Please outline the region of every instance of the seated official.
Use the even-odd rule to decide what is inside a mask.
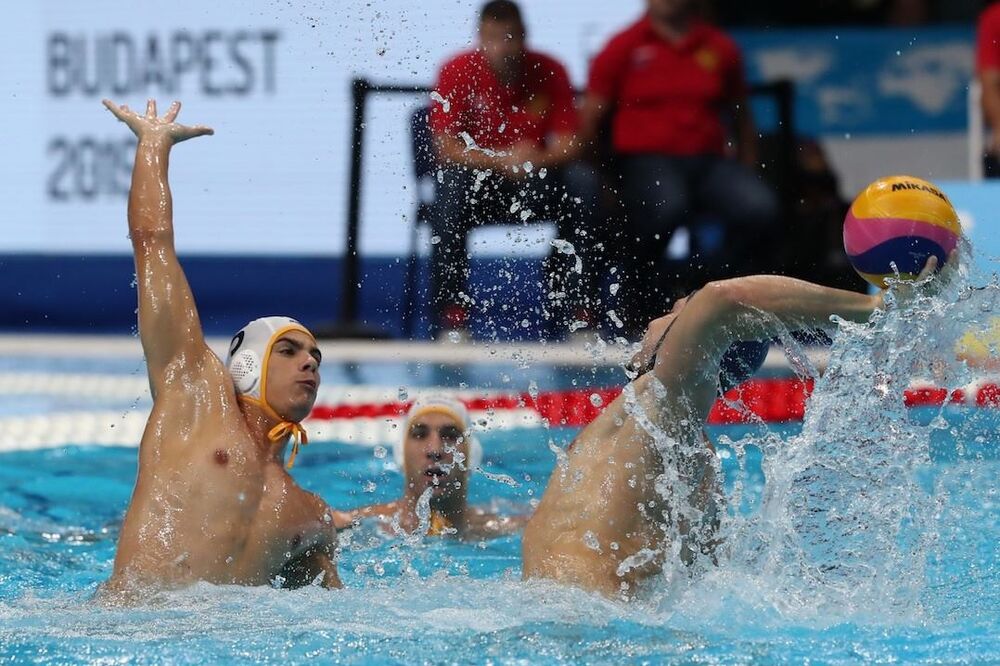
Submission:
[[[596,171],[576,160],[580,151],[576,138],[578,123],[573,90],[564,67],[553,58],[525,47],[525,28],[518,6],[509,0],[491,0],[481,10],[477,47],[452,58],[440,70],[429,120],[440,165],[432,230],[436,240],[431,251],[435,334],[466,329],[472,299],[467,290],[469,263],[465,239],[472,228],[492,222],[554,222],[560,242],[553,245],[545,265],[546,278],[544,311],[551,333],[558,335],[579,326],[595,324],[600,307],[591,283],[593,276],[600,275],[597,232],[600,181]]]
[[[625,266],[620,299],[630,307],[622,314],[629,332],[636,334],[664,303],[706,280],[769,270],[776,247],[780,210],[777,196],[758,173],[758,148],[740,50],[732,38],[699,17],[694,0],[646,0],[646,14],[611,39],[592,60],[585,99],[581,112],[581,140],[592,141],[608,121],[626,217],[625,227],[615,231],[613,242]],[[666,274],[663,256],[676,229],[696,223],[707,213],[724,223],[726,239],[717,258]],[[735,140],[729,143],[730,127]]]

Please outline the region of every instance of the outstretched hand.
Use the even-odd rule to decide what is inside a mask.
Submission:
[[[950,281],[958,269],[958,253],[957,249],[951,252],[944,266],[938,271],[938,258],[934,255],[930,255],[918,276],[912,280],[898,280],[891,285],[897,302],[904,303],[909,301],[921,294],[928,295],[936,293]],[[881,302],[885,303],[885,289],[879,295]]]
[[[154,141],[163,142],[170,145],[200,136],[214,134],[214,130],[204,125],[185,126],[175,122],[181,107],[180,101],[173,102],[163,117],[158,117],[155,99],[148,100],[145,115],[140,115],[125,105],[118,106],[106,98],[103,103],[108,110],[117,118],[128,126],[138,138],[140,142],[147,141]]]

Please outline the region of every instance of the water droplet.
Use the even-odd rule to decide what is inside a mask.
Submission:
[[[431,99],[436,102],[442,105],[442,110],[446,113],[450,113],[450,101],[442,96],[441,94],[436,91],[432,91],[430,94]],[[378,55],[382,55],[381,53]]]

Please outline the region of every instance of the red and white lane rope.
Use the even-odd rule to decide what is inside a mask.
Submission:
[[[544,427],[582,427],[618,396],[622,388],[590,388],[540,392],[536,394],[507,392],[459,391],[449,388],[413,389],[401,395],[399,388],[352,386],[323,386],[312,414],[304,425],[313,441],[339,441],[362,445],[390,445],[399,437],[403,417],[413,399],[429,393],[445,393],[465,401],[477,429],[487,431]],[[91,398],[106,403],[117,400],[129,406],[118,409],[56,409],[37,414],[0,416],[0,452],[60,447],[70,445],[137,446],[149,414],[149,395],[145,377],[85,375],[0,375],[0,394],[45,398],[72,397],[76,400]],[[711,424],[728,424],[761,421],[774,423],[801,420],[814,383],[794,378],[751,379],[716,403],[708,418]],[[907,406],[940,406],[946,404],[1000,408],[1000,384],[983,380],[954,390],[915,382],[903,395]]]

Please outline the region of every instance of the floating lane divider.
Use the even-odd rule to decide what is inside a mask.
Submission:
[[[391,444],[401,436],[402,419],[414,399],[426,394],[447,394],[463,401],[468,407],[476,430],[483,431],[546,427],[583,427],[619,396],[621,388],[589,388],[540,392],[536,394],[427,388],[412,389],[401,399],[398,388],[362,386],[322,386],[316,406],[304,425],[313,441],[337,441],[370,446]],[[0,415],[0,452],[54,448],[71,445],[137,447],[149,413],[148,387],[134,378],[82,376],[51,379],[32,378],[18,384],[8,376],[0,376],[0,393],[22,396],[74,396],[74,408],[58,409],[24,415]],[[813,381],[794,378],[751,379],[717,400],[709,416],[709,424],[772,423],[794,422],[803,419],[806,402],[813,389]],[[955,390],[915,381],[904,393],[904,403],[910,407],[939,407],[949,405],[991,408],[1000,407],[1000,384],[982,380]],[[100,409],[80,409],[78,403],[83,399],[103,402]],[[107,404],[115,400],[131,403],[119,409],[108,409]]]

